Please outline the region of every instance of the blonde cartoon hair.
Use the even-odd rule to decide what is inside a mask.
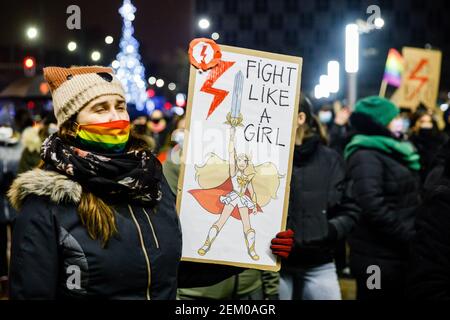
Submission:
[[[249,162],[247,167],[244,171],[244,175],[253,175],[252,184],[257,197],[257,203],[260,207],[264,207],[266,205],[273,199],[277,199],[277,191],[280,185],[280,181],[284,176],[279,174],[275,165],[271,162],[267,162],[257,166],[254,166],[247,154],[239,154],[236,159],[244,156]],[[214,153],[210,153],[207,157],[207,159],[203,166],[195,165],[196,175],[195,177],[197,181],[202,189],[209,189],[217,187],[224,183],[230,176],[229,165],[228,161],[222,159]]]

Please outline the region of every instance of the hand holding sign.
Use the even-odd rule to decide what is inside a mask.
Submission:
[[[189,52],[192,65],[190,77],[189,101],[187,109],[187,134],[180,175],[177,202],[183,233],[183,260],[188,261],[225,264],[277,271],[280,265],[276,258],[268,249],[273,235],[284,229],[286,224],[293,151],[300,87],[301,58],[217,45],[210,39],[196,39],[191,42]]]

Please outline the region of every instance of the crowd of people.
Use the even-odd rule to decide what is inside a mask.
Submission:
[[[31,117],[27,110],[18,110],[12,118],[7,109],[0,112],[0,293],[13,299],[71,299],[94,298],[129,299],[227,299],[340,300],[342,296],[338,278],[347,267],[346,247],[350,251],[348,265],[355,280],[358,300],[417,298],[449,299],[450,292],[450,111],[443,113],[421,105],[415,110],[402,109],[387,99],[376,96],[361,98],[354,107],[316,107],[303,93],[299,105],[288,213],[287,230],[273,236],[271,251],[282,260],[280,273],[216,265],[181,262],[181,229],[175,208],[178,180],[186,124],[184,116],[169,117],[160,110],[130,119],[122,86],[109,68],[93,67],[51,68],[44,68],[44,75],[52,91],[54,112]],[[373,265],[380,269],[380,286],[368,286]],[[74,271],[81,272],[80,283],[70,282]]]

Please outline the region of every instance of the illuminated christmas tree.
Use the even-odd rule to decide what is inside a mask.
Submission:
[[[136,109],[140,111],[144,109],[147,98],[145,78],[145,68],[141,61],[141,57],[139,53],[139,43],[133,35],[134,33],[134,29],[132,22],[135,18],[136,7],[132,4],[130,0],[124,0],[123,4],[119,10],[119,12],[123,19],[122,37],[120,41],[120,51],[112,65],[116,71],[117,77],[121,80],[126,92],[126,99],[128,103],[136,104]]]

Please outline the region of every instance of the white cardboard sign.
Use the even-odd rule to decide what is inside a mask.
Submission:
[[[220,45],[221,57],[219,63],[211,69],[204,71],[191,67],[187,115],[187,124],[180,178],[178,187],[177,206],[182,227],[183,241],[182,260],[222,264],[277,271],[281,266],[270,250],[270,241],[279,232],[285,229],[287,215],[293,152],[300,94],[302,58],[288,56]],[[204,59],[211,50],[194,48],[193,53]]]

